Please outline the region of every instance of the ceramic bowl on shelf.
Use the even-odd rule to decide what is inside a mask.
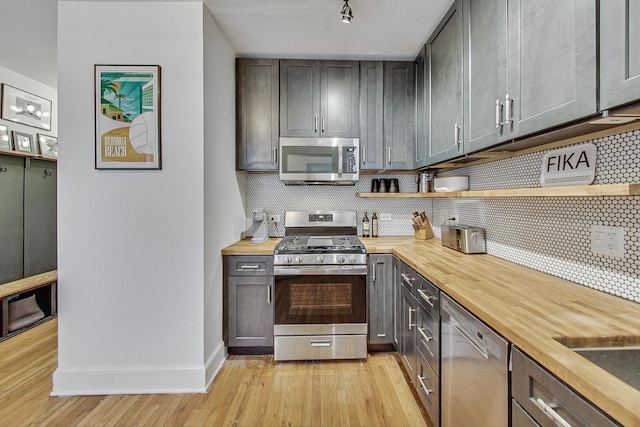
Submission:
[[[455,176],[437,177],[433,178],[433,188],[435,192],[448,192],[465,191],[469,189],[469,177],[460,175],[459,176]]]

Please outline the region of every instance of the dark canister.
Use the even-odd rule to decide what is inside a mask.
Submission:
[[[376,193],[380,191],[380,179],[376,178],[374,179],[372,179],[371,188],[371,192]]]
[[[379,192],[385,192],[383,193],[389,192],[390,183],[390,179],[386,178],[382,178],[380,181],[380,187]]]
[[[397,178],[393,178],[391,179],[390,180],[389,187],[388,191],[392,193],[398,193],[399,191],[399,181]]]

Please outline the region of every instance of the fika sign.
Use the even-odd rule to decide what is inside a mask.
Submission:
[[[573,185],[588,185],[592,183],[595,177],[596,147],[593,143],[588,143],[557,150],[549,151],[543,158],[541,168],[541,177],[540,181],[542,187]]]

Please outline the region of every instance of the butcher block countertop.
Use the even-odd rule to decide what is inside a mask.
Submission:
[[[631,426],[640,426],[640,392],[573,352],[566,346],[601,346],[627,344],[640,345],[640,304],[598,291],[486,254],[466,255],[442,246],[439,239],[419,240],[408,237],[382,237],[378,238],[361,238],[369,253],[393,253],[491,327],[621,424]],[[272,239],[262,244],[250,244],[247,239],[223,249],[222,255],[271,255],[278,239]]]

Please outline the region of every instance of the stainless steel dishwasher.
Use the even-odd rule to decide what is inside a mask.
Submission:
[[[446,295],[442,294],[441,303],[441,426],[489,426],[493,427],[509,425],[508,359],[508,343],[478,319]]]

